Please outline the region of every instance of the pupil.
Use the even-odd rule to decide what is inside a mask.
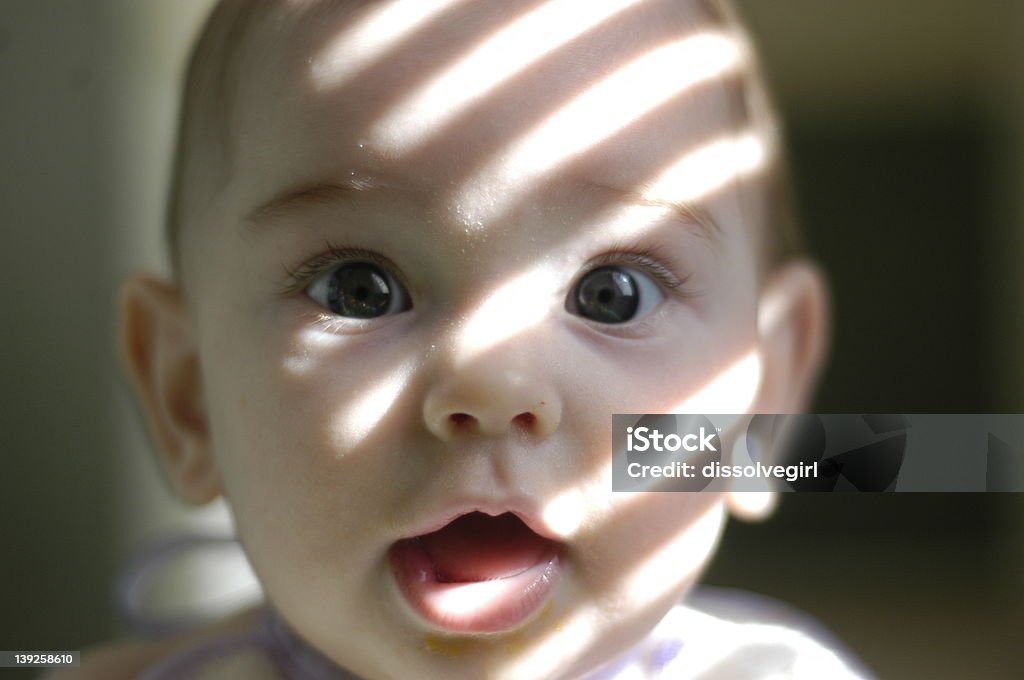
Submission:
[[[578,284],[576,292],[576,306],[579,313],[583,316],[602,323],[623,323],[633,318],[639,306],[639,292],[636,282],[627,270],[617,267],[603,267],[588,273]]]
[[[386,314],[391,306],[392,293],[386,276],[377,266],[367,263],[354,263],[338,268],[331,279],[328,291],[328,301],[330,309],[335,313],[343,316],[355,318],[373,318]]]

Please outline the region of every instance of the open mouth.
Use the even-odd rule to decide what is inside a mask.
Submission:
[[[560,572],[560,544],[537,534],[512,512],[492,516],[479,512],[472,512],[458,517],[437,531],[396,542],[390,550],[389,557],[393,575],[406,600],[419,615],[436,626],[452,632],[499,632],[515,627],[536,612],[548,598]]]

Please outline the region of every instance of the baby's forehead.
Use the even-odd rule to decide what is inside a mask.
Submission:
[[[736,135],[743,121],[729,78],[741,68],[741,50],[701,2],[688,0],[520,1],[491,2],[450,0],[446,2],[283,2],[247,35],[251,55],[239,85],[236,112],[236,167],[259,178],[262,194],[349,168],[356,174],[388,166],[413,180],[446,184],[468,204],[478,199],[491,205],[514,185],[566,186],[566,173],[629,191],[656,182],[661,172],[687,155]]]
[[[336,57],[345,63],[329,64],[336,74],[356,72],[390,56],[406,54],[437,64],[448,56],[466,55],[490,39],[500,39],[505,47],[536,53],[556,50],[575,41],[594,52],[605,49],[610,41],[640,42],[658,35],[720,28],[728,22],[718,0],[491,0],[268,0],[259,2],[237,29],[241,33],[263,26],[275,48],[284,46],[301,60],[311,57]]]

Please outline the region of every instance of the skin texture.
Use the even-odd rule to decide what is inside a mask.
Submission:
[[[184,499],[201,504],[226,493],[247,553],[272,602],[299,636],[364,678],[576,677],[599,666],[641,638],[694,582],[717,541],[729,494],[612,494],[608,475],[611,413],[673,412],[746,356],[757,357],[761,380],[714,406],[782,413],[802,408],[824,352],[825,304],[821,278],[810,264],[791,263],[763,281],[757,272],[759,227],[745,217],[743,191],[736,181],[714,187],[681,212],[639,199],[660,171],[736,128],[727,86],[711,79],[683,90],[617,129],[594,131],[589,143],[560,158],[517,162],[516,143],[574,98],[650,50],[715,28],[694,4],[659,3],[617,15],[562,49],[542,54],[475,100],[453,97],[445,116],[432,118],[414,107],[409,96],[485,38],[545,2],[475,3],[455,19],[424,24],[413,48],[373,45],[380,36],[352,33],[380,3],[356,3],[305,22],[282,16],[253,28],[256,50],[237,88],[233,168],[224,190],[191,213],[184,248],[184,285],[143,275],[126,282],[122,297],[122,344],[167,475]],[[505,510],[515,504],[564,544],[563,570],[549,603],[515,630],[486,635],[447,635],[413,614],[398,593],[386,559],[391,545],[470,505]],[[327,244],[379,254],[412,301],[408,311],[365,321],[337,317],[306,293],[321,271],[297,280],[289,274],[324,256]],[[624,325],[601,324],[576,315],[564,303],[583,274],[597,264],[619,264],[650,278],[655,290],[641,316]],[[733,497],[732,508],[753,515],[765,507]],[[672,289],[649,272],[653,266],[680,284]],[[672,68],[651,82],[672,82]]]

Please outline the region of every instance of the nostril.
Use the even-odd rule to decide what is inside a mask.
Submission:
[[[462,428],[470,426],[476,420],[472,415],[465,413],[452,413],[449,417],[450,422],[457,428]]]
[[[532,428],[536,422],[537,418],[533,413],[527,412],[523,412],[514,417],[513,422],[514,422],[526,428]]]

